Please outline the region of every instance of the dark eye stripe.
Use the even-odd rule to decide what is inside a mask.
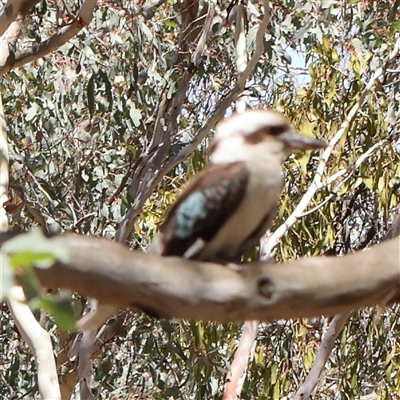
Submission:
[[[246,143],[250,144],[254,144],[261,143],[265,138],[265,132],[261,130],[260,130],[248,135],[244,136],[244,139]]]
[[[286,130],[287,130],[287,126],[283,125],[277,125],[273,126],[270,126],[268,129],[269,132],[268,133],[274,136],[276,136],[282,133]]]

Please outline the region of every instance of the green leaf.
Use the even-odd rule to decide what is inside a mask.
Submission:
[[[275,363],[274,362],[271,366],[270,373],[270,378],[271,382],[273,385],[277,382],[278,376],[278,365]]]
[[[109,103],[109,110],[113,109],[112,108],[113,100],[112,90],[112,86],[107,74],[107,73],[101,70],[100,72],[99,70],[99,74],[103,81],[105,85],[106,92],[106,96]]]
[[[178,27],[178,25],[176,21],[172,20],[165,20],[164,23],[163,23],[165,27],[174,28]]]
[[[48,296],[40,298],[35,305],[38,307],[43,309],[47,312],[53,317],[55,322],[59,328],[65,331],[76,331],[76,323],[72,303],[72,299],[70,294],[65,293],[55,296]]]
[[[392,27],[396,30],[400,30],[400,21],[395,21],[392,23]]]
[[[29,302],[33,302],[42,296],[42,287],[35,274],[33,270],[25,267],[19,277],[19,281],[23,288],[26,299]]]
[[[45,238],[39,230],[36,229],[24,235],[20,235],[8,241],[3,247],[3,251],[9,254],[12,267],[25,267],[34,265],[41,268],[48,268],[57,260],[63,262],[67,262],[69,259],[69,253],[63,242],[62,238]]]
[[[137,64],[135,62],[132,66],[132,73],[134,82],[137,83],[139,71],[138,70]]]
[[[7,255],[2,252],[0,252],[0,302],[4,299],[7,294],[9,290],[14,284],[12,269],[8,255]]]
[[[11,261],[13,267],[26,267],[30,266],[35,265],[45,268],[50,266],[55,260],[52,253],[48,252],[43,252],[23,251],[25,252],[18,253],[10,257]]]
[[[89,110],[91,115],[93,115],[94,111],[95,95],[94,94],[94,75],[93,73],[89,80],[87,86],[87,92],[88,104]]]

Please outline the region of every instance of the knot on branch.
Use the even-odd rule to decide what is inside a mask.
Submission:
[[[274,285],[271,279],[269,278],[261,278],[258,282],[258,290],[261,296],[262,296],[268,299],[271,299],[275,290]]]

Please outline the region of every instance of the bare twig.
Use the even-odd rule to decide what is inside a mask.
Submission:
[[[393,221],[390,228],[387,233],[385,237],[385,240],[387,240],[400,236],[400,203],[397,207],[396,212],[393,218]]]
[[[246,40],[244,23],[245,21],[244,15],[245,11],[245,7],[243,3],[240,3],[238,6],[236,25],[234,36],[236,47],[236,66],[239,79],[242,74],[245,70],[247,66],[247,57]],[[246,108],[247,104],[247,96],[243,95],[238,98],[236,102],[236,112],[244,112]]]
[[[143,14],[146,18],[150,18],[152,10],[160,6],[165,3],[165,0],[150,0],[145,3],[144,3],[137,14],[139,14],[139,12],[143,13]]]
[[[205,50],[206,45],[211,29],[211,25],[215,15],[216,0],[210,0],[208,3],[208,9],[206,18],[203,26],[202,31],[195,50],[192,56],[192,60],[193,64],[197,66],[200,61],[203,54]]]
[[[346,323],[348,318],[348,313],[335,315],[330,324],[322,339],[320,347],[312,367],[305,380],[298,390],[292,400],[306,400],[310,398],[311,394],[318,382],[325,365],[329,358],[335,343],[336,338],[342,330]]]
[[[8,230],[8,219],[4,205],[8,199],[9,173],[8,165],[9,161],[8,145],[7,136],[6,124],[4,116],[4,112],[1,95],[0,98],[0,235]]]
[[[0,48],[0,68],[6,64],[9,56],[10,56],[10,48],[15,48],[16,43],[19,37],[21,30],[20,25],[17,21],[13,21],[4,34],[1,39]]]
[[[235,400],[239,399],[245,378],[248,364],[256,345],[256,340],[258,328],[258,321],[255,320],[251,321],[246,321],[243,325],[242,332],[238,347],[235,352],[234,358],[229,371],[225,380],[225,385],[224,389],[223,400]]]
[[[364,395],[360,397],[360,400],[378,400],[379,396],[378,398],[378,395],[374,392],[371,393],[367,395]]]
[[[109,319],[113,315],[117,313],[117,308],[106,304],[97,304],[97,308],[91,307],[89,308],[89,312],[82,317],[77,323],[77,327],[80,331],[89,332],[95,331]]]
[[[389,55],[383,66],[377,69],[361,93],[357,102],[352,108],[348,114],[335,135],[330,141],[328,146],[322,155],[313,181],[299,203],[296,208],[283,224],[274,232],[269,241],[270,251],[277,245],[280,239],[295,223],[300,217],[316,192],[322,186],[321,179],[325,172],[326,164],[330,156],[335,145],[348,130],[359,110],[363,104],[368,94],[377,80],[385,71],[386,66],[399,54],[400,48],[400,37]]]
[[[343,175],[348,174],[348,177],[346,177],[346,181],[350,177],[365,160],[377,150],[384,146],[384,145],[388,143],[388,139],[383,139],[372,146],[364,153],[360,156],[357,159],[354,163],[343,169],[337,172],[318,185],[317,188],[318,190],[322,188],[327,187]]]
[[[10,307],[10,311],[19,330],[25,342],[27,343],[35,358],[38,372],[38,384],[40,395],[43,400],[54,400],[61,399],[60,388],[59,388],[57,372],[53,352],[51,340],[47,331],[42,328],[33,315],[29,307],[26,302],[22,287],[16,286],[10,289],[8,300]]]
[[[21,31],[20,20],[27,14],[29,10],[37,4],[40,0],[12,0],[3,5],[3,7],[0,12],[0,35],[1,39],[0,48],[0,68],[6,64],[9,56],[10,56],[10,49],[15,47]]]
[[[10,25],[14,22],[18,15],[22,4],[23,0],[8,0],[3,6],[0,12],[0,37],[4,34]]]
[[[358,158],[354,163],[350,165],[346,168],[340,170],[328,178],[324,181],[318,186],[318,190],[326,187],[330,185],[336,181],[341,177],[347,174],[348,175],[332,189],[332,194],[330,195],[319,204],[306,212],[303,213],[298,217],[301,218],[310,214],[322,207],[332,199],[336,194],[339,189],[354,173],[361,164],[371,155],[376,151],[388,143],[388,139],[384,139],[375,144]]]
[[[264,35],[270,19],[270,15],[269,0],[263,0],[264,15],[257,32],[256,39],[255,51],[253,55],[248,63],[239,80],[238,85],[240,88],[244,88],[247,80],[250,75],[253,71],[256,65],[264,51]]]
[[[88,400],[93,400],[94,397],[91,391],[92,379],[92,364],[91,359],[93,351],[95,339],[96,339],[96,330],[91,330],[82,334],[82,337],[79,343],[79,353],[78,372],[78,376],[80,387],[80,398]],[[97,306],[97,301],[93,299],[89,300],[90,307],[90,311],[95,310]]]
[[[168,90],[164,89],[161,94],[157,112],[157,116],[155,121],[153,133],[149,147],[150,151],[156,147],[160,145],[162,138],[164,129],[164,125],[161,123],[164,119],[166,114],[168,101],[167,100],[167,91]]]
[[[259,321],[254,320],[252,321],[245,321],[243,325],[242,332],[237,349],[225,382],[224,395],[224,399],[233,399],[240,398],[240,394],[244,383],[249,362],[252,358],[254,354],[256,343]],[[269,262],[273,257],[273,255],[266,252],[266,245],[268,242],[270,235],[269,229],[260,240],[260,261]],[[233,397],[234,393],[238,397]]]
[[[348,314],[337,314],[330,323],[328,328],[323,337],[317,354],[312,367],[305,380],[298,390],[292,400],[305,400],[309,399],[314,389],[318,383],[320,377],[333,349],[336,339],[348,320]],[[400,235],[400,206],[398,206],[392,225],[384,240],[388,240]]]
[[[85,0],[82,5],[75,19],[69,24],[59,29],[58,32],[54,34],[49,38],[38,45],[32,47],[17,53],[14,60],[0,68],[0,77],[12,69],[18,67],[35,60],[48,54],[51,52],[56,50],[77,34],[80,30],[88,25],[92,18],[92,13],[96,4],[96,0]]]

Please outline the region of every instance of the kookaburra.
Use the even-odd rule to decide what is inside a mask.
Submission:
[[[252,110],[229,117],[218,124],[213,141],[210,146],[209,164],[201,173],[197,175],[173,205],[168,215],[151,247],[153,252],[163,256],[179,256],[206,261],[227,262],[238,261],[243,252],[258,240],[268,229],[275,214],[283,183],[282,163],[290,152],[297,149],[302,150],[323,148],[327,145],[322,141],[306,137],[297,133],[286,118],[273,110]]]

